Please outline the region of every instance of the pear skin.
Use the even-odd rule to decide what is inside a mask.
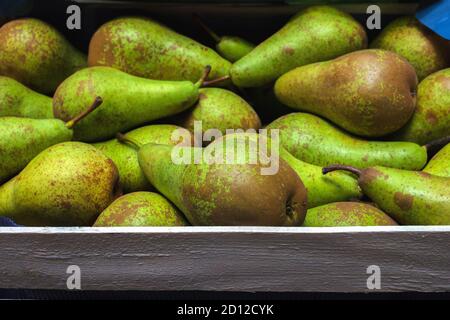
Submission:
[[[365,203],[357,202],[336,202],[317,207],[308,210],[303,226],[306,227],[334,227],[357,226],[394,226],[398,224],[385,213],[373,206]]]
[[[328,122],[314,115],[305,113],[292,113],[276,120],[267,126],[267,129],[280,129],[280,144],[295,157],[308,163],[323,167],[334,164],[344,164],[364,168],[377,165],[381,165],[396,168],[412,170],[421,170],[425,165],[428,159],[427,148],[410,142],[382,141],[370,141],[361,139],[346,133]]]
[[[264,41],[241,59],[234,63],[230,71],[232,82],[239,87],[258,87],[272,83],[281,75],[297,67],[308,64],[332,59],[347,53],[367,47],[367,36],[363,27],[354,19],[346,13],[330,6],[313,6],[301,11],[295,16],[283,27],[268,39]]]
[[[425,144],[437,139],[445,137],[450,135],[450,68],[439,71],[428,76],[418,85],[418,93],[416,110],[409,122],[401,129],[388,138],[392,139],[413,142],[420,144]]]
[[[87,65],[86,56],[73,47],[56,29],[44,22],[33,18],[24,18],[11,21],[3,25],[0,29],[0,75],[7,76],[13,78],[34,90],[46,94],[52,94],[60,83],[71,74]]]
[[[344,170],[349,171],[357,175],[359,184],[365,194],[385,212],[399,223],[405,225],[450,225],[450,178],[437,176],[427,173],[419,171],[413,171],[377,166],[364,169],[359,169],[347,166],[334,165],[324,168],[324,174],[336,170]]]
[[[206,65],[210,65],[212,70],[210,75],[211,79],[228,76],[231,63],[223,58],[213,50],[191,39],[179,34],[157,22],[147,18],[139,17],[122,17],[108,22],[101,26],[95,33],[90,41],[88,61],[89,66],[109,66],[139,77],[160,80],[186,80],[194,82],[200,78]]]
[[[186,226],[188,224],[184,217],[177,208],[172,205],[169,201],[159,194],[150,192],[135,192],[121,196],[117,199],[102,212],[97,219],[93,227],[143,226]]]
[[[46,149],[33,159],[21,173],[0,187],[0,215],[11,218],[19,224],[30,226],[91,226],[102,211],[117,197],[120,190],[118,185],[119,179],[118,172],[113,162],[92,146],[78,142],[64,142]]]
[[[437,153],[433,157],[422,171],[434,175],[441,176],[450,178],[450,143],[449,143]]]
[[[413,67],[402,57],[392,52],[381,50],[362,50],[347,54],[333,60],[303,66],[287,72],[276,81],[274,89],[276,95],[280,102],[296,110],[308,112],[324,117],[349,132],[359,136],[376,137],[387,135],[403,127],[411,117],[415,110],[417,89],[417,78]]]
[[[423,25],[413,16],[405,16],[396,19],[387,25],[370,45],[371,48],[378,48],[393,51],[407,59],[411,63],[415,69],[420,81],[429,75],[439,70],[446,68],[450,66],[450,41],[446,40],[435,33],[430,29]]]
[[[137,150],[134,146],[121,142],[116,138],[108,141],[93,144],[96,148],[100,150],[115,163],[118,169],[122,188],[124,193],[128,193],[138,191],[146,191],[154,189],[149,183],[139,165],[137,154]],[[124,136],[141,145],[152,143],[174,145],[192,145],[192,138],[190,132],[180,127],[173,125],[148,125],[128,132]],[[175,137],[184,136],[183,141],[171,139],[173,134]]]
[[[0,76],[0,117],[10,116],[31,118],[38,119],[49,119],[53,118],[52,100],[51,98],[34,91],[28,88],[12,78]]]

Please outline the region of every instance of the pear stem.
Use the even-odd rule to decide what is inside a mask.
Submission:
[[[441,149],[450,142],[450,136],[447,136],[442,138],[429,142],[429,143],[424,145],[425,148],[427,152],[428,158],[430,158]]]
[[[335,165],[331,165],[323,168],[322,171],[323,174],[326,174],[333,171],[340,170],[348,171],[358,176],[358,177],[361,176],[362,172],[360,169],[351,166],[336,164]]]
[[[202,83],[202,87],[205,87],[213,85],[227,80],[230,79],[230,76],[228,75],[211,80],[207,81],[205,81]]]
[[[203,73],[201,77],[195,84],[195,86],[199,87],[203,86],[203,85],[208,77],[211,71],[211,66],[209,65],[207,65],[204,69]]]
[[[118,133],[117,132],[116,137],[119,142],[132,145],[136,150],[139,150],[142,146],[141,144],[137,142],[133,139],[127,137],[123,134],[122,133]]]
[[[193,18],[195,22],[197,22],[202,29],[217,43],[221,41],[221,37],[219,36],[209,27],[207,25],[198,14],[193,14]]]
[[[103,99],[101,97],[97,96],[94,100],[90,107],[85,110],[78,115],[74,118],[70,120],[65,124],[67,128],[71,129],[80,121],[96,109],[103,103]]]

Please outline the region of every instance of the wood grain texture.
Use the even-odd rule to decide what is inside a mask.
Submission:
[[[180,228],[0,228],[0,288],[66,289],[66,270],[69,265],[78,265],[81,269],[81,285],[84,290],[192,290],[255,292],[260,291],[291,292],[368,292],[366,268],[371,264],[381,267],[381,289],[375,291],[390,292],[403,291],[450,292],[450,227],[384,227],[312,228],[184,227]]]

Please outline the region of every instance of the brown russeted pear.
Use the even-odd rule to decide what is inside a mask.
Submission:
[[[178,209],[165,198],[159,194],[151,192],[134,192],[122,196],[118,198],[107,207],[98,217],[93,227],[144,226],[186,226],[188,223]]]
[[[188,147],[176,147],[164,145],[148,144],[141,148],[138,155],[139,162],[146,176],[154,187],[169,199],[181,210],[192,225],[241,226],[247,225],[254,226],[298,226],[302,224],[306,210],[306,190],[301,180],[285,161],[278,158],[274,160],[275,169],[265,164],[257,157],[255,162],[250,161],[256,149],[250,140],[238,141],[235,136],[228,138],[224,136],[208,145],[205,149]],[[232,152],[234,156],[227,156],[228,152]],[[249,152],[239,152],[243,148]]]
[[[19,224],[29,226],[91,226],[102,211],[120,194],[119,179],[118,173],[114,163],[94,147],[84,143],[76,142],[64,142],[48,148],[35,157],[25,168],[21,173],[0,187],[0,216],[10,217]]]
[[[434,175],[446,177],[450,177],[450,143],[449,143],[437,153],[433,157],[422,171]]]
[[[367,36],[363,27],[348,14],[330,6],[312,6],[301,11],[288,22],[285,26],[246,55],[241,59],[234,63],[230,71],[231,78],[234,84],[239,87],[258,87],[272,83],[281,75],[297,67],[308,64],[332,59],[344,54],[367,47]]]
[[[101,98],[96,98],[91,106],[72,119],[67,122],[64,122],[58,119],[37,119],[14,117],[0,117],[0,184],[18,173],[37,155],[42,151],[47,148],[58,143],[72,140],[73,134],[73,129],[78,122],[99,106],[102,102]]]
[[[432,74],[419,83],[416,110],[409,122],[400,130],[388,138],[392,139],[414,142],[421,144],[429,143],[431,141],[450,135],[450,67]]]
[[[34,91],[28,88],[12,78],[0,76],[0,117],[10,116],[31,118],[38,119],[48,119],[53,118],[52,102],[51,98]]]
[[[432,175],[421,171],[413,171],[377,166],[364,169],[358,169],[354,167],[341,165],[333,165],[322,169],[325,174],[332,171],[339,170],[346,170],[358,176],[358,181],[364,193],[380,208],[398,222],[405,225],[450,225],[450,178]]]
[[[282,117],[269,124],[266,129],[280,129],[280,145],[297,158],[306,162],[320,166],[325,166],[335,164],[344,164],[364,168],[377,165],[410,170],[420,170],[426,165],[428,158],[428,153],[447,144],[448,138],[441,139],[422,146],[411,142],[383,141],[374,141],[362,140],[343,131],[320,117],[305,113],[293,113]]]
[[[194,82],[200,78],[206,65],[210,65],[212,69],[210,76],[213,79],[228,76],[231,63],[223,58],[213,50],[189,38],[179,34],[158,22],[142,17],[122,17],[108,22],[101,26],[90,40],[88,62],[90,66],[109,66],[140,77],[158,80],[186,80]]]
[[[396,19],[386,26],[370,45],[371,48],[378,48],[392,51],[398,53],[409,61],[415,69],[420,81],[430,74],[450,66],[450,41],[444,39],[422,24],[414,16],[405,16]]]
[[[362,136],[373,137],[382,136],[396,131],[405,125],[414,112],[416,104],[417,84],[417,79],[414,69],[403,57],[390,51],[369,49],[353,52],[329,61],[306,65],[292,70],[283,75],[276,81],[274,89],[276,95],[280,102],[295,109],[316,114],[326,118],[351,133]]]
[[[7,76],[13,78],[34,90],[46,94],[53,93],[56,88],[63,80],[76,71],[87,66],[86,56],[73,47],[57,30],[48,24],[40,20],[32,18],[24,18],[11,21],[3,25],[0,29],[0,75]]]
[[[198,99],[200,86],[206,84],[205,80],[210,70],[208,65],[204,70],[203,76],[195,83],[188,81],[169,81],[153,80],[137,77],[109,67],[96,67],[86,68],[77,72],[64,81],[58,88],[53,99],[53,108],[55,117],[64,120],[70,119],[81,111],[88,101],[92,101],[92,97],[99,96],[104,100],[102,106],[90,114],[77,125],[74,132],[74,139],[89,142],[96,142],[114,137],[116,133],[129,130],[151,121],[182,112],[194,104]]]
[[[395,221],[382,211],[372,205],[360,202],[336,202],[313,208],[308,210],[306,216],[303,226],[308,227],[327,227],[360,226],[389,226],[398,225]]]
[[[138,191],[147,191],[153,189],[139,166],[136,147],[120,141],[116,138],[105,142],[101,142],[92,144],[101,151],[114,162],[118,169],[122,188],[124,193],[128,193]],[[150,125],[135,129],[123,135],[126,138],[139,145],[144,145],[148,143],[152,143],[174,145],[192,145],[192,140],[191,133],[186,129],[173,125],[167,125],[158,124],[154,125]]]

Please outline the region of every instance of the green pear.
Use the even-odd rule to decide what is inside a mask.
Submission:
[[[44,95],[38,93],[28,88],[12,78],[0,76],[0,117],[9,116],[22,117],[40,119],[48,119],[53,118],[52,103],[52,99]]]
[[[306,162],[320,166],[325,166],[335,164],[344,164],[364,168],[378,165],[411,170],[421,170],[426,164],[428,157],[428,151],[433,144],[422,146],[409,142],[383,141],[369,141],[360,139],[340,130],[328,122],[314,115],[305,113],[292,113],[276,120],[267,126],[267,129],[280,129],[280,144],[295,157]]]
[[[134,192],[122,196],[118,198],[105,209],[99,216],[93,226],[96,227],[141,226],[186,226],[188,224],[184,217],[177,208],[172,205],[167,199],[157,193],[147,192]]]
[[[422,171],[434,175],[446,177],[450,177],[450,143],[449,143],[437,153],[433,157]]]
[[[345,170],[357,175],[359,184],[365,194],[385,212],[398,222],[405,225],[450,225],[450,178],[437,176],[419,171],[413,171],[377,166],[364,169],[358,169],[353,167],[340,165],[335,165],[324,168],[324,174],[336,170]]]
[[[357,226],[393,226],[398,224],[395,221],[383,212],[375,207],[366,203],[356,202],[335,202],[314,208],[307,211],[306,217],[303,226],[308,227],[334,227]]]
[[[227,35],[225,36],[220,36],[209,27],[198,15],[194,15],[194,18],[196,21],[216,43],[216,50],[222,57],[231,62],[234,62],[240,59],[254,49],[255,45],[244,39],[240,37]]]
[[[73,47],[56,29],[44,22],[33,18],[23,18],[6,23],[0,29],[0,75],[8,76],[41,93],[48,94],[53,93],[56,88],[63,80],[76,71],[87,65],[86,56]]]
[[[152,187],[145,176],[139,165],[136,148],[120,141],[116,138],[105,142],[101,142],[93,144],[96,148],[100,150],[109,158],[114,162],[118,169],[122,188],[124,193],[128,193],[138,191],[152,190]],[[180,127],[173,125],[148,125],[128,132],[124,136],[140,146],[148,143],[152,143],[174,145],[191,145],[192,138],[190,132]],[[183,141],[179,141],[178,137],[184,137]]]
[[[195,41],[177,33],[153,20],[141,17],[123,17],[108,22],[101,26],[90,40],[88,62],[90,66],[109,66],[140,77],[161,80],[187,80],[193,82],[200,78],[206,65],[210,65],[212,69],[210,76],[214,78],[228,76],[231,64],[213,50],[200,44]]]
[[[195,121],[201,121],[202,133],[204,134],[207,130],[214,129],[220,130],[221,134],[226,134],[226,129],[241,129],[245,130],[252,129],[258,130],[261,126],[261,122],[257,114],[251,106],[246,101],[236,94],[228,90],[217,88],[200,88],[199,100],[196,105],[185,112],[179,122],[180,125],[194,132]]]
[[[48,148],[35,157],[25,168],[21,173],[0,187],[0,215],[9,217],[19,224],[29,226],[91,226],[99,215],[117,196],[120,191],[118,184],[119,176],[114,163],[94,147],[84,143],[76,142],[64,142]]]
[[[204,149],[188,147],[174,147],[165,145],[149,144],[142,147],[138,154],[139,162],[146,176],[155,187],[181,210],[192,225],[212,225],[219,226],[230,225],[239,226],[243,225],[260,226],[298,226],[303,222],[306,211],[306,191],[301,180],[284,160],[279,159],[277,171],[263,174],[265,165],[260,161],[243,161],[247,156],[246,152],[237,152],[237,144],[233,147],[222,149],[229,144],[223,143],[227,136],[213,142]],[[228,148],[239,158],[225,163],[224,153]],[[203,155],[208,154],[217,161],[208,161],[204,159],[195,162],[197,154]],[[175,161],[180,153],[187,154],[187,161]]]
[[[271,83],[283,74],[297,67],[308,64],[332,59],[347,53],[367,47],[367,36],[363,27],[354,19],[350,15],[330,6],[313,6],[301,11],[294,17],[281,29],[242,58],[233,64],[230,73],[233,83],[239,87],[257,87]]]
[[[450,41],[444,39],[422,24],[414,16],[405,16],[396,19],[386,26],[370,45],[371,48],[378,48],[392,51],[398,53],[409,61],[415,69],[420,81],[430,74],[450,66]]]
[[[76,117],[67,122],[64,122],[58,119],[37,119],[13,117],[0,117],[0,184],[13,176],[22,170],[34,157],[47,148],[58,143],[72,140],[74,127],[82,118],[86,116],[101,104],[101,99],[95,99],[94,103],[86,110]]]
[[[287,72],[276,81],[274,89],[276,95],[280,102],[292,108],[316,114],[326,118],[347,131],[360,136],[375,137],[382,136],[396,131],[405,125],[414,112],[416,103],[417,79],[414,69],[405,59],[395,53],[388,51],[371,49],[353,52],[332,60],[303,66]]]
[[[421,82],[418,86],[418,93],[416,110],[409,122],[401,129],[392,135],[391,139],[414,142],[421,144],[429,143],[431,141],[450,135],[450,68],[436,72],[430,75]]]
[[[101,96],[104,102],[101,107],[81,121],[74,130],[74,139],[89,142],[94,142],[112,138],[116,133],[129,130],[151,121],[175,114],[183,111],[194,104],[198,100],[199,89],[211,68],[205,68],[202,78],[195,84],[189,81],[169,81],[153,80],[137,77],[109,67],[91,67],[79,71],[68,78],[58,88],[53,99],[53,108],[55,117],[66,121],[82,110],[87,101],[91,101],[94,96]]]

